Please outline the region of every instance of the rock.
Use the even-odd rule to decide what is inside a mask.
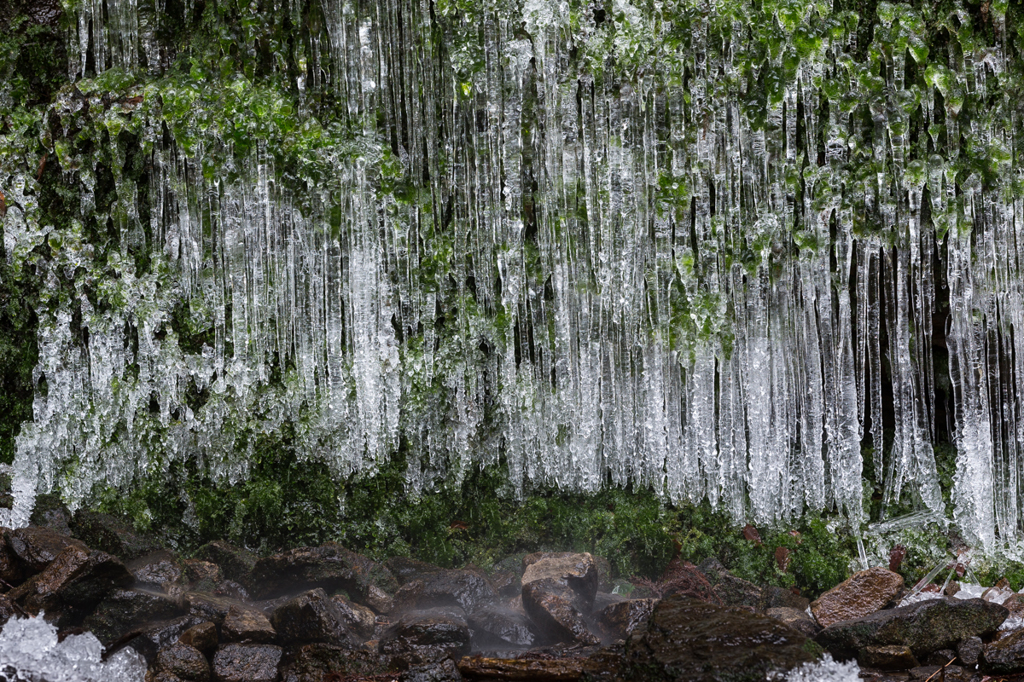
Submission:
[[[1007,608],[1010,614],[1016,616],[1024,616],[1024,594],[1017,593],[1010,596],[1001,604],[1006,608]]]
[[[82,626],[91,632],[105,645],[111,644],[145,623],[172,619],[185,614],[185,607],[180,601],[160,592],[156,592],[139,589],[115,589],[102,600],[92,613],[85,618]]]
[[[455,661],[447,659],[439,663],[433,663],[426,665],[416,666],[405,671],[398,677],[398,682],[462,682],[462,677]]]
[[[259,558],[256,554],[245,549],[237,547],[224,541],[214,541],[200,547],[195,554],[195,558],[218,565],[226,579],[237,582],[248,590],[252,589],[252,572]]]
[[[4,594],[0,594],[0,628],[12,617],[20,614],[14,601],[8,596]]]
[[[401,585],[429,574],[438,572],[444,570],[433,564],[406,557],[391,557],[384,562],[385,567],[393,574],[400,586]]]
[[[15,584],[21,582],[24,577],[24,572],[12,550],[9,543],[9,536],[14,532],[9,529],[0,527],[0,579],[8,584]]]
[[[231,608],[236,606],[243,607],[247,606],[243,602],[230,598],[205,593],[193,592],[186,592],[182,598],[188,609],[188,614],[202,621],[210,621],[222,626],[225,617]]]
[[[990,675],[1000,675],[1024,672],[1024,630],[1018,630],[997,641],[985,645],[980,656],[979,664],[982,671]]]
[[[181,563],[173,553],[167,550],[158,550],[128,562],[126,566],[140,585],[162,590],[169,594],[179,595],[183,592],[183,588],[180,584],[183,574]]]
[[[456,607],[440,607],[406,613],[383,633],[378,646],[380,653],[392,659],[392,667],[404,668],[437,662],[447,658],[456,659],[470,652],[470,631],[463,611]]]
[[[994,632],[1007,616],[1007,610],[1001,606],[978,599],[963,600],[945,597],[920,602],[899,608],[879,611],[858,619],[840,622],[826,628],[815,637],[816,641],[838,658],[851,658],[863,647],[881,645],[907,645],[919,659],[932,651],[952,647],[962,640],[974,636],[984,637]]]
[[[836,623],[863,617],[880,610],[896,596],[904,586],[903,577],[882,567],[874,567],[855,574],[839,585],[824,593],[810,605],[813,615],[820,625],[826,628]]]
[[[780,621],[800,632],[807,637],[812,637],[822,630],[821,626],[803,610],[789,607],[776,607],[767,609],[765,615]]]
[[[589,631],[579,608],[580,594],[557,579],[547,578],[524,584],[522,598],[524,610],[534,624],[538,635],[543,639],[556,642],[576,642],[584,644],[596,644],[600,641]]]
[[[859,664],[863,666],[885,670],[907,670],[918,666],[918,662],[909,647],[902,645],[888,645],[882,646],[874,645],[866,647],[859,652],[857,658]]]
[[[395,608],[395,602],[393,598],[377,586],[372,584],[367,584],[361,599],[362,603],[377,613],[384,614],[392,612]]]
[[[363,640],[369,639],[373,636],[376,626],[376,620],[374,612],[368,607],[351,602],[338,594],[331,598],[341,615],[346,628]]]
[[[33,526],[48,528],[64,536],[71,536],[72,532],[69,526],[71,514],[68,508],[57,494],[41,494],[36,497],[29,523]]]
[[[393,575],[384,567],[335,543],[327,543],[319,547],[295,549],[257,561],[252,571],[253,595],[259,600],[300,590],[320,587],[330,591],[345,590],[356,601],[372,607],[366,600],[368,596],[372,597],[370,587],[375,586],[385,593],[393,593],[399,586]]]
[[[161,549],[160,543],[154,538],[137,532],[127,525],[111,515],[83,510],[79,510],[74,516],[70,524],[74,536],[90,547],[103,551],[118,557],[124,561],[129,561]]]
[[[621,671],[622,659],[618,651],[600,650],[588,656],[571,656],[551,659],[547,658],[529,657],[506,659],[479,656],[465,657],[458,662],[458,668],[464,679],[477,680],[500,680],[534,682],[562,682],[585,679],[590,681],[607,680],[622,680]]]
[[[89,548],[80,541],[61,534],[49,528],[31,527],[16,529],[8,535],[7,542],[8,548],[15,560],[20,566],[22,575],[30,575],[41,572],[67,548],[71,546],[88,553]]]
[[[613,604],[625,601],[627,598],[619,594],[609,593],[599,591],[595,597],[592,609],[593,613],[600,614],[604,609]]]
[[[36,614],[44,610],[48,619],[59,627],[76,624],[113,590],[133,583],[133,578],[124,565],[116,558],[104,552],[96,551],[91,552],[76,545],[69,545],[44,570],[10,592],[9,596],[23,606],[28,612]]]
[[[214,593],[218,584],[223,580],[220,567],[213,563],[196,559],[189,559],[184,561],[184,579],[187,583],[190,591]]]
[[[282,655],[282,649],[277,646],[265,644],[229,644],[218,649],[213,658],[212,670],[214,678],[218,682],[275,682],[278,678],[278,668]]]
[[[144,656],[150,665],[154,665],[159,651],[178,642],[181,636],[192,627],[198,625],[203,621],[189,616],[184,616],[170,620],[147,623],[136,630],[137,636],[130,640],[128,645]]]
[[[267,617],[259,610],[252,608],[243,608],[232,605],[225,617],[221,629],[225,642],[244,642],[261,643],[272,642],[277,634]]]
[[[762,589],[762,602],[759,611],[766,611],[773,608],[791,608],[803,611],[809,606],[810,600],[795,593],[791,590],[775,586],[767,586]]]
[[[229,580],[223,580],[215,587],[214,594],[218,596],[222,596],[241,601],[249,601],[249,596],[248,591],[239,583]]]
[[[770,671],[783,672],[816,658],[805,648],[806,638],[798,632],[778,621],[737,607],[725,607],[686,598],[677,594],[661,600],[644,626],[637,628],[627,641],[623,665],[623,679],[633,682],[716,682],[727,679],[733,682],[764,680]]]
[[[354,645],[344,624],[344,620],[336,605],[320,587],[304,593],[288,601],[273,612],[271,623],[283,642],[322,642],[340,645]]]
[[[177,643],[159,651],[157,658],[157,665],[161,671],[172,674],[183,680],[192,680],[198,682],[207,682],[210,678],[210,668],[207,660],[201,651],[193,647],[181,643]]]
[[[913,682],[919,682],[927,680],[934,682],[937,678],[937,673],[941,670],[941,666],[933,665],[926,665],[924,666],[918,666],[909,670],[909,679]]]
[[[957,646],[956,652],[958,657],[963,664],[973,666],[977,664],[983,649],[984,645],[980,637],[976,636],[972,636],[961,641]]]
[[[320,643],[301,645],[293,651],[286,668],[282,670],[282,681],[287,682],[324,682],[333,679],[377,679],[375,675],[382,675],[387,672],[386,661],[375,652],[352,650],[346,647]]]
[[[182,632],[178,639],[180,643],[191,646],[205,653],[212,651],[218,644],[218,637],[217,628],[215,624],[211,622],[204,622],[193,626]]]
[[[626,639],[633,630],[649,618],[658,600],[647,598],[649,599],[635,599],[622,601],[608,605],[599,613],[598,622],[606,634],[613,639]]]
[[[763,605],[763,596],[761,588],[747,581],[732,575],[716,558],[710,558],[701,563],[696,569],[706,577],[714,592],[724,605],[742,607],[752,611],[761,610]]]
[[[522,586],[520,576],[512,571],[497,571],[490,576],[491,585],[501,597],[508,598],[518,596],[521,592]]]
[[[940,649],[929,654],[926,661],[926,664],[944,666],[957,658],[957,653],[951,649]]]
[[[592,607],[599,583],[599,576],[597,564],[593,556],[588,553],[534,553],[523,559],[524,572],[521,580],[523,587],[538,581],[554,581],[571,589],[577,596],[577,608],[587,614]]]
[[[475,649],[491,649],[515,647],[523,648],[533,646],[536,642],[536,636],[533,632],[532,622],[523,614],[498,604],[483,605],[469,616],[468,621],[472,634]]]
[[[465,570],[442,570],[428,574],[404,584],[396,593],[394,599],[394,609],[400,612],[446,606],[456,606],[470,613],[483,605],[497,602],[499,598],[492,586],[478,573]]]

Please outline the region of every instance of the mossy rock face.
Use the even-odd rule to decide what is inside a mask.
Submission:
[[[111,515],[87,511],[79,511],[72,520],[70,525],[74,536],[90,547],[112,554],[125,561],[130,561],[162,548],[160,544],[155,538],[137,532],[121,520]]]

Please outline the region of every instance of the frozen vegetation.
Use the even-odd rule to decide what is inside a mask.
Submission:
[[[371,472],[401,446],[413,454],[407,480],[414,491],[460,477],[473,463],[507,463],[512,489],[534,480],[583,491],[626,482],[652,486],[673,501],[706,499],[736,517],[767,525],[829,507],[863,523],[862,476],[870,468],[889,506],[911,498],[926,512],[946,514],[933,453],[937,421],[947,420],[958,452],[951,513],[968,541],[982,548],[1017,544],[1022,521],[1019,490],[1024,427],[1024,207],[1020,176],[1020,37],[1001,0],[970,10],[959,3],[877,4],[876,17],[809,0],[631,2],[342,0],[204,4],[206,43],[166,45],[163,3],[84,0],[67,4],[75,26],[68,34],[71,79],[52,105],[15,115],[11,95],[0,86],[0,105],[12,122],[0,134],[0,184],[7,197],[2,239],[10,264],[42,273],[34,417],[17,440],[14,511],[0,510],[0,525],[24,524],[36,492],[57,487],[76,506],[100,483],[122,486],[185,458],[232,482],[246,477],[253,437],[295,423],[300,457],[327,461],[339,475]],[[39,203],[37,140],[24,133],[42,120],[41,143],[82,198],[72,221],[47,223]],[[948,376],[953,414],[935,414],[936,384]]]

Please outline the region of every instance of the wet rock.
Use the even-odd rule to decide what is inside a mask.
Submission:
[[[506,571],[497,571],[491,575],[489,579],[493,588],[501,597],[508,598],[518,596],[521,592],[522,586],[520,577],[516,572],[504,570]]]
[[[339,595],[335,595],[331,598],[337,608],[347,629],[363,640],[369,639],[373,636],[376,626],[376,620],[374,612],[368,607],[352,602]]]
[[[122,562],[107,553],[96,551],[91,552],[76,545],[69,545],[44,570],[10,592],[9,596],[31,613],[45,612],[47,619],[60,627],[76,624],[113,590],[131,584],[134,580]]]
[[[231,580],[222,580],[216,587],[214,591],[214,595],[222,596],[243,601],[249,600],[249,593],[241,584]]]
[[[538,635],[543,640],[558,642],[576,642],[584,644],[599,644],[598,638],[590,633],[579,607],[581,599],[577,592],[557,579],[547,578],[524,584],[522,598],[524,610],[534,624]]]
[[[498,601],[499,597],[488,581],[476,572],[464,570],[442,570],[428,574],[404,584],[396,593],[394,599],[394,609],[398,611],[415,610],[446,606],[456,606],[468,612],[472,612],[481,606]]]
[[[377,613],[384,614],[392,612],[395,608],[395,603],[394,598],[375,585],[370,584],[365,587],[365,590],[361,598],[362,603]]]
[[[821,626],[803,610],[789,607],[777,607],[766,610],[765,615],[780,621],[800,632],[807,637],[812,637],[822,630]]]
[[[71,536],[72,532],[69,523],[72,517],[68,507],[64,504],[59,495],[53,494],[37,495],[30,519],[30,525],[48,528],[62,535]]]
[[[204,622],[190,627],[179,635],[178,642],[195,648],[205,653],[212,651],[217,645],[219,640],[216,625],[211,622]]]
[[[301,645],[294,650],[290,660],[282,669],[281,679],[285,682],[322,682],[332,679],[329,675],[334,675],[334,679],[361,679],[383,674],[387,672],[386,661],[375,652],[363,651],[354,651],[346,647],[320,643]]]
[[[943,666],[957,658],[957,652],[951,649],[940,649],[929,654],[925,662],[929,665],[936,665]]]
[[[1024,616],[1024,594],[1017,593],[1010,596],[1002,604],[1009,612],[1012,616]]]
[[[458,667],[465,680],[500,680],[538,682],[564,682],[584,679],[596,682],[600,680],[622,680],[620,668],[622,664],[620,651],[600,650],[588,656],[570,656],[555,658],[524,657],[520,658],[495,658],[479,656],[465,657],[459,660]]]
[[[981,670],[990,675],[998,675],[1024,672],[1024,630],[1018,630],[999,640],[985,645],[981,653],[979,662]]]
[[[13,600],[8,596],[4,594],[0,594],[0,628],[12,617],[20,614]]]
[[[213,658],[212,666],[213,678],[219,682],[275,682],[278,678],[278,668],[282,655],[282,649],[277,646],[265,644],[229,644],[218,649]]]
[[[214,592],[217,586],[223,579],[220,567],[213,563],[196,559],[189,559],[184,561],[183,573],[185,581],[192,592]]]
[[[416,666],[405,671],[398,677],[398,682],[462,682],[462,677],[455,661],[447,659],[439,663],[432,663],[428,665]]]
[[[902,576],[882,567],[874,567],[855,574],[839,585],[824,593],[809,606],[819,624],[826,628],[836,623],[863,617],[880,610],[902,590],[904,583]]]
[[[805,648],[806,637],[776,620],[735,607],[723,607],[686,598],[681,595],[672,595],[659,602],[645,626],[636,629],[627,641],[624,659],[624,679],[637,682],[660,682],[669,680],[683,682],[715,682],[726,679],[736,682],[764,680],[770,670],[782,672],[815,659]]]
[[[219,565],[225,579],[237,582],[248,590],[252,589],[252,572],[259,558],[256,554],[223,541],[214,541],[200,547],[195,554],[195,558]]]
[[[378,646],[380,652],[392,660],[392,668],[407,669],[414,666],[437,662],[447,658],[457,659],[470,652],[470,636],[469,627],[462,610],[456,607],[441,607],[406,613],[383,633]]]
[[[994,632],[1007,616],[1007,610],[1001,606],[978,599],[962,600],[951,598],[941,598],[921,602],[895,609],[880,611],[858,619],[840,622],[826,628],[815,637],[816,641],[838,658],[851,658],[863,647],[879,645],[908,645],[919,659],[932,651],[952,647],[962,640],[974,636],[984,637]]]
[[[977,664],[984,647],[984,645],[980,637],[976,636],[972,636],[961,641],[957,646],[956,652],[958,657],[963,664],[973,666]]]
[[[384,593],[393,593],[399,586],[393,575],[384,567],[335,543],[328,543],[316,548],[298,548],[270,557],[259,559],[253,569],[252,577],[254,598],[264,599],[303,589],[321,587],[330,591],[345,590],[356,601],[372,607],[366,600],[368,596],[372,598],[370,587],[377,587]]]
[[[859,652],[857,657],[858,663],[862,666],[886,670],[908,670],[918,666],[918,662],[909,647],[902,645],[874,645],[866,647]]]
[[[89,511],[79,510],[73,517],[70,525],[74,536],[90,547],[114,555],[125,561],[129,561],[161,549],[159,542],[153,537],[140,533],[111,515]]]
[[[606,634],[613,639],[624,639],[639,625],[646,621],[650,616],[658,600],[647,598],[649,599],[638,599],[626,600],[608,605],[599,613],[598,622]]]
[[[147,623],[136,630],[136,636],[130,640],[129,645],[144,657],[150,665],[154,665],[159,651],[178,642],[181,636],[192,627],[198,625],[203,621],[189,616],[184,616],[170,620]]]
[[[438,572],[444,569],[432,564],[407,557],[392,557],[384,562],[385,567],[392,573],[400,585],[427,575]]]
[[[173,553],[167,550],[158,550],[128,562],[127,567],[135,579],[140,585],[162,590],[170,594],[180,594],[184,591],[180,584],[183,574],[181,563]]]
[[[138,589],[115,589],[103,599],[91,614],[87,616],[82,626],[93,633],[105,646],[116,641],[145,623],[172,619],[185,614],[185,607],[179,600],[174,599],[163,593]]]
[[[172,674],[183,680],[190,680],[198,682],[207,682],[210,678],[210,669],[208,661],[201,651],[188,645],[177,643],[159,651],[157,658],[157,666],[161,671]]]
[[[23,571],[9,544],[9,536],[14,532],[9,529],[0,527],[0,579],[9,584],[14,584],[19,582],[24,578]]]
[[[761,588],[747,581],[732,575],[718,559],[710,558],[701,563],[697,568],[699,572],[705,576],[717,596],[724,605],[742,607],[751,611],[756,611],[761,609],[763,605],[763,596]]]
[[[940,670],[942,666],[932,665],[926,665],[924,666],[918,666],[909,670],[909,679],[912,682],[922,682],[926,680],[933,682],[937,679],[937,674]]]
[[[232,598],[197,592],[187,592],[182,598],[188,609],[188,614],[202,621],[210,621],[222,626],[225,617],[231,608],[236,606],[245,607],[244,603]]]
[[[592,609],[593,613],[600,614],[604,609],[613,604],[625,601],[627,598],[622,595],[618,594],[603,592],[599,591],[595,597]]]
[[[16,529],[8,535],[7,545],[11,554],[20,567],[22,575],[30,575],[41,572],[67,548],[71,546],[88,553],[88,547],[80,541],[61,534],[49,528],[31,527]]]
[[[224,640],[228,642],[241,642],[264,643],[273,641],[277,634],[267,617],[259,610],[252,608],[242,608],[238,606],[232,606],[226,615],[221,628]]]
[[[809,606],[810,600],[795,593],[791,590],[775,586],[767,586],[762,589],[762,603],[759,611],[766,611],[773,608],[791,608],[803,611]]]
[[[354,645],[344,624],[344,620],[336,605],[320,587],[304,593],[290,600],[275,610],[270,620],[282,642],[322,642],[341,645]]]
[[[478,649],[492,649],[514,647],[529,647],[534,645],[537,639],[533,631],[532,622],[523,614],[497,603],[480,607],[468,617],[468,623],[471,629],[474,647]]]
[[[524,571],[521,581],[524,588],[531,583],[542,581],[552,581],[569,588],[577,595],[576,600],[577,608],[584,613],[590,612],[599,586],[599,575],[597,563],[590,553],[535,553],[523,558]]]

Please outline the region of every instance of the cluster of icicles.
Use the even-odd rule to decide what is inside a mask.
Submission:
[[[246,444],[292,420],[300,456],[327,461],[341,474],[370,473],[406,439],[412,490],[460,477],[473,464],[506,464],[513,490],[528,480],[588,491],[609,483],[651,485],[674,500],[702,500],[755,523],[776,523],[812,509],[834,508],[863,523],[862,443],[873,446],[871,465],[889,505],[908,495],[928,512],[945,513],[932,447],[935,437],[933,336],[945,337],[955,408],[955,518],[970,543],[1015,545],[1021,525],[1019,478],[1024,378],[1023,202],[1004,190],[1019,171],[1002,162],[997,179],[954,178],[954,163],[967,143],[1013,152],[1014,104],[998,99],[1009,37],[994,3],[995,45],[961,45],[953,34],[941,73],[914,66],[915,13],[883,4],[877,32],[902,49],[864,50],[854,30],[834,31],[803,52],[755,122],[742,93],[768,87],[740,71],[750,25],[723,22],[713,1],[679,2],[693,20],[681,39],[669,13],[656,17],[625,0],[614,0],[607,14],[550,0],[527,0],[509,20],[505,8],[464,19],[448,50],[438,52],[427,7],[411,0],[325,0],[308,11],[322,12],[325,39],[306,42],[299,95],[333,87],[362,139],[362,152],[337,151],[331,180],[301,194],[282,181],[266,145],[233,160],[230,177],[204,177],[203,155],[229,153],[216,140],[185,150],[154,123],[149,195],[154,272],[135,272],[132,254],[143,244],[131,187],[119,188],[124,259],[116,285],[121,306],[95,311],[86,295],[42,312],[35,421],[24,425],[13,470],[21,502],[10,520],[24,519],[36,490],[58,485],[74,504],[98,482],[125,484],[159,463],[190,457],[232,481],[247,476]],[[90,65],[159,72],[159,46],[133,0],[92,0],[82,5],[71,48],[75,78]],[[187,351],[170,327],[171,312],[183,307],[195,328],[214,330],[202,349]],[[4,227],[8,255],[39,237],[42,228],[12,211]],[[994,92],[990,116],[958,129],[957,101]],[[379,166],[394,157],[415,198],[384,190]],[[843,97],[867,100],[872,77],[881,95],[869,104],[839,106],[820,84],[844,82]],[[91,258],[80,234],[61,235],[63,263]],[[606,46],[622,64],[648,50],[639,69],[574,56]],[[770,23],[787,36],[794,30],[779,14],[750,19]],[[948,329],[933,329],[933,321],[948,293]],[[89,338],[71,332],[77,306]],[[807,3],[797,21],[811,21],[821,10]],[[790,43],[772,63],[792,63]]]

